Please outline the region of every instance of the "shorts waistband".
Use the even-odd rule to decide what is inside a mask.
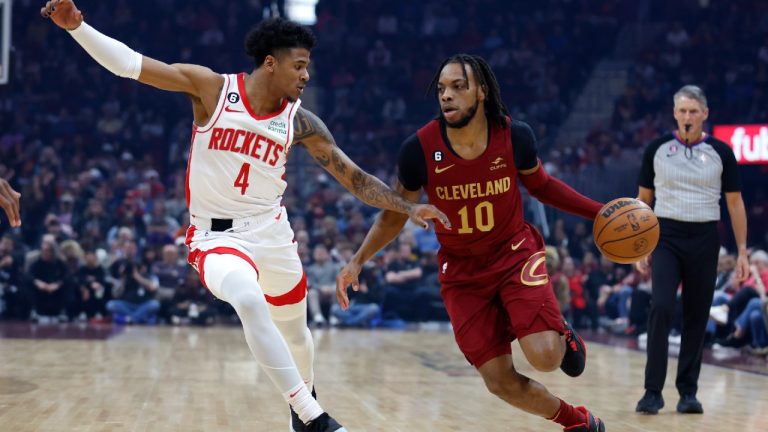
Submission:
[[[190,215],[190,223],[200,229],[208,230],[216,232],[222,232],[234,228],[240,228],[254,226],[261,224],[271,219],[278,219],[283,211],[282,205],[279,209],[256,215],[239,218],[226,219],[201,217],[199,216]]]

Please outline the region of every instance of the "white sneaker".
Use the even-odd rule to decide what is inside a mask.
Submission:
[[[710,318],[714,321],[719,325],[723,325],[727,324],[728,320],[728,305],[721,305],[719,306],[714,306],[710,308]]]

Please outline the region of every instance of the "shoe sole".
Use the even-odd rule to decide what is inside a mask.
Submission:
[[[656,410],[648,410],[640,409],[636,408],[636,412],[642,414],[653,415],[657,415],[659,411],[658,409]]]

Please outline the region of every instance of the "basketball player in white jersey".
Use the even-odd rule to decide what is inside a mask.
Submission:
[[[380,181],[362,170],[338,148],[324,123],[314,114],[300,107],[299,98],[309,78],[307,69],[315,39],[309,30],[289,21],[278,19],[264,21],[246,37],[246,51],[256,62],[251,74],[222,75],[202,66],[187,64],[167,64],[140,54],[118,41],[101,34],[87,24],[71,0],[48,1],[40,13],[65,30],[101,65],[118,76],[131,78],[164,90],[186,93],[191,98],[194,117],[192,145],[187,172],[187,198],[191,222],[187,237],[191,263],[199,272],[202,282],[219,298],[232,304],[242,322],[247,342],[255,358],[292,408],[292,428],[298,431],[346,431],[341,425],[325,413],[313,396],[313,344],[306,322],[306,281],[285,210],[279,203],[286,186],[284,178],[287,155],[292,145],[303,144],[312,156],[348,190],[369,205],[408,214],[414,222],[426,227],[425,219],[436,218],[447,226],[448,218],[433,206],[414,204],[404,200]]]

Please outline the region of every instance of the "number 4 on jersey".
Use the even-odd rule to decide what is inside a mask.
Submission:
[[[244,163],[241,168],[237,177],[234,183],[234,187],[240,187],[241,195],[245,195],[247,189],[249,185],[249,177],[250,163]]]

